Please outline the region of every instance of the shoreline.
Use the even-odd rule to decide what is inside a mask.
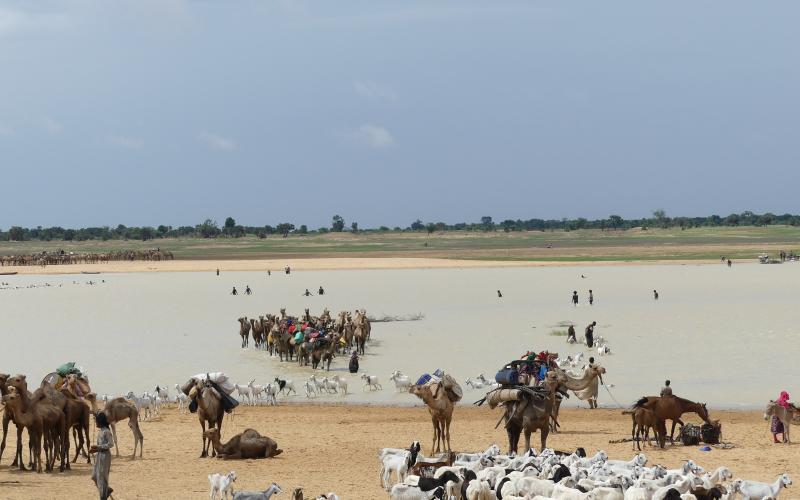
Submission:
[[[452,259],[443,258],[389,257],[343,258],[302,258],[268,259],[139,261],[116,261],[100,264],[55,265],[45,267],[37,266],[5,266],[0,268],[0,272],[17,272],[12,276],[35,275],[78,275],[84,272],[97,273],[199,272],[214,272],[218,269],[222,272],[264,271],[269,270],[275,273],[282,273],[285,266],[289,265],[293,271],[370,270],[448,269],[459,268],[560,267],[678,265],[704,265],[719,264],[719,260],[680,260],[676,259],[660,260],[589,260],[577,261]]]

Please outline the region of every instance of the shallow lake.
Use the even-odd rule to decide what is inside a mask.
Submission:
[[[273,359],[265,352],[241,348],[236,317],[278,312],[281,307],[298,316],[306,306],[317,315],[327,306],[334,314],[343,309],[365,308],[372,316],[424,313],[423,321],[374,323],[371,343],[361,361],[361,371],[380,376],[384,391],[364,394],[360,380],[346,372],[347,358],[336,358],[331,372],[349,376],[351,393],[344,402],[406,404],[418,402],[412,395],[395,393],[387,376],[396,368],[413,377],[440,367],[463,381],[482,372],[492,379],[498,367],[529,350],[593,354],[608,371],[606,380],[615,399],[625,406],[644,394],[657,394],[665,378],[671,379],[676,394],[717,407],[759,407],[785,389],[794,394],[800,386],[796,368],[800,347],[800,263],[779,265],[656,265],[342,271],[296,271],[289,275],[262,272],[160,273],[45,276],[0,276],[9,286],[0,288],[0,372],[25,373],[35,382],[62,363],[73,359],[85,368],[98,394],[151,391],[157,384],[172,387],[197,372],[224,371],[236,382],[266,384],[277,375],[294,380],[302,395],[287,400],[306,400],[300,386],[312,370]],[[602,357],[582,345],[568,346],[564,337],[550,335],[562,321],[574,322],[580,339],[586,324],[597,320],[596,334],[608,339],[613,354]],[[465,389],[465,404],[481,398],[481,391]],[[303,297],[306,287],[314,293],[321,284],[327,290],[324,296]],[[615,406],[610,394],[601,388],[600,405]],[[229,295],[233,285],[242,291],[249,284],[254,295]],[[570,301],[573,289],[580,293],[580,305],[574,308]],[[586,303],[589,288],[594,291],[595,305]],[[653,300],[653,289],[659,289],[660,301]],[[334,395],[318,401],[340,401]]]

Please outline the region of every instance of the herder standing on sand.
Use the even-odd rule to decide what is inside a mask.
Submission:
[[[670,380],[666,380],[665,382],[665,386],[661,389],[660,394],[661,397],[669,396],[673,396],[672,388],[671,388],[670,384],[671,384]]]
[[[110,449],[113,445],[113,436],[106,416],[104,412],[98,412],[95,417],[98,430],[96,445],[91,446],[89,452],[97,454],[93,465],[92,478],[98,488],[100,500],[107,500],[114,490],[109,485],[109,478],[111,462],[112,458]]]
[[[585,335],[586,343],[589,348],[593,347],[593,340],[594,328],[596,325],[596,321],[594,321],[586,327],[585,331]]]

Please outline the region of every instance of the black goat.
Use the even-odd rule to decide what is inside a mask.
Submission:
[[[572,476],[570,469],[566,466],[562,464],[558,464],[555,468],[555,471],[550,479],[555,483],[560,482],[563,478]]]
[[[427,492],[446,485],[449,480],[458,483],[460,480],[459,476],[451,471],[447,471],[438,478],[428,478],[420,477],[417,486],[422,490]]]
[[[476,473],[472,470],[467,469],[464,475],[464,479],[461,488],[461,496],[463,499],[467,499],[466,492],[467,488],[469,484],[472,480],[477,480]]]

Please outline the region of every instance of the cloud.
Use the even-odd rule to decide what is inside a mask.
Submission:
[[[127,136],[117,135],[111,135],[107,136],[107,141],[111,144],[118,147],[125,149],[131,149],[135,150],[142,149],[144,145],[143,140],[136,138]]]
[[[238,145],[231,139],[207,132],[203,132],[200,136],[200,139],[211,149],[219,151],[233,151],[238,149]]]
[[[351,132],[351,138],[353,143],[360,146],[376,149],[384,149],[394,146],[395,141],[392,135],[386,128],[371,124],[364,124]]]
[[[60,134],[63,130],[63,125],[50,116],[44,116],[42,120],[43,127],[52,134]]]
[[[394,90],[384,85],[370,81],[354,81],[354,89],[357,94],[369,100],[384,101],[394,101],[397,99],[397,95]]]

